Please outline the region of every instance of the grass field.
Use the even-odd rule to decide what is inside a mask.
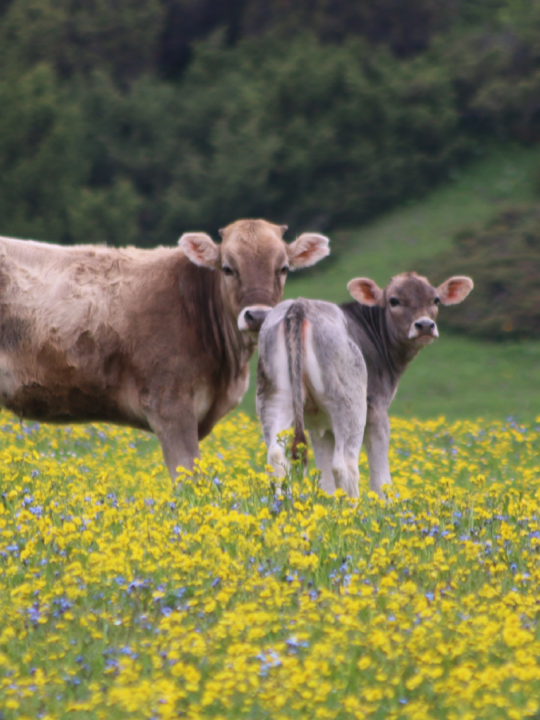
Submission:
[[[540,705],[540,638],[538,600],[540,589],[540,469],[537,456],[540,428],[497,422],[393,421],[391,464],[395,484],[385,505],[368,493],[365,460],[361,460],[361,496],[357,504],[338,494],[333,499],[318,490],[315,476],[290,478],[278,498],[266,470],[258,423],[238,415],[221,424],[205,445],[200,471],[176,485],[165,474],[156,440],[140,432],[104,426],[61,428],[20,425],[3,416],[0,446],[0,706],[3,720],[133,720],[173,718],[231,720],[353,720],[506,720],[537,716]]]
[[[286,287],[286,297],[320,298],[335,302],[349,301],[346,283],[355,276],[369,276],[383,287],[396,273],[416,269],[418,260],[430,257],[450,248],[454,232],[465,226],[483,223],[505,204],[528,202],[535,197],[534,183],[540,171],[540,152],[539,148],[507,147],[492,152],[422,200],[402,207],[359,229],[339,232],[331,238],[333,254],[310,272],[291,276]],[[443,414],[452,419],[485,417],[494,419],[511,416],[530,421],[540,412],[540,389],[539,374],[540,342],[487,343],[443,334],[438,341],[422,352],[407,371],[392,407],[395,416],[430,418]],[[243,410],[254,416],[254,381],[242,406]],[[440,276],[431,280],[435,283],[447,279],[442,267]],[[451,313],[452,308],[442,308],[441,313]]]

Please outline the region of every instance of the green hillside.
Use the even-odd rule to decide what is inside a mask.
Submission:
[[[371,277],[383,287],[394,273],[416,269],[418,261],[450,248],[453,234],[465,225],[482,224],[500,207],[508,203],[528,202],[534,198],[534,182],[540,166],[540,148],[513,146],[495,150],[421,201],[405,205],[360,228],[331,234],[332,256],[310,272],[290,277],[285,296],[291,298],[301,296],[340,302],[348,300],[346,284],[351,278],[360,275]],[[446,333],[435,343],[424,350],[408,369],[392,406],[392,415],[428,418],[444,415],[451,419],[484,417],[499,418],[510,416],[530,420],[540,414],[540,342],[490,343],[475,341]],[[254,414],[255,366],[253,362],[252,384],[241,408]],[[440,277],[431,280],[438,283],[446,277],[442,267]],[[441,313],[451,313],[453,308],[442,308]]]

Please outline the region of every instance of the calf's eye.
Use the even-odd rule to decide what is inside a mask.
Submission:
[[[400,305],[400,300],[394,297],[391,297],[389,301],[390,305],[393,307]]]
[[[287,275],[289,271],[289,267],[287,266],[285,266],[281,268],[280,273],[283,275]]]
[[[437,296],[434,300],[434,304],[439,305],[440,303],[440,298],[438,297]]]
[[[227,276],[231,276],[234,275],[234,271],[228,266],[224,265],[222,268],[223,273]]]

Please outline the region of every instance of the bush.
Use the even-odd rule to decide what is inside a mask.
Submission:
[[[401,63],[384,50],[368,50],[364,44],[353,40],[340,47],[323,45],[309,34],[286,42],[271,37],[260,41],[245,41],[232,51],[207,43],[199,47],[180,87],[181,105],[178,127],[180,152],[167,198],[168,211],[163,226],[165,235],[174,227],[197,226],[214,227],[244,215],[263,215],[295,226],[308,224],[313,227],[358,222],[402,198],[423,192],[454,165],[467,144],[457,134],[458,120],[450,81],[420,59]]]
[[[434,281],[441,281],[452,274],[470,275],[474,280],[475,288],[466,301],[442,316],[441,323],[444,327],[464,334],[492,340],[539,337],[540,330],[540,206],[509,208],[497,214],[484,228],[464,230],[456,236],[452,251],[423,264],[422,270]]]
[[[159,36],[162,31],[164,11],[159,0],[82,0],[13,0],[7,8],[0,25],[0,65],[24,72],[43,62],[49,63],[62,78],[89,74],[97,69],[105,70],[121,84],[125,84],[139,75],[152,69],[158,49]]]
[[[292,230],[309,225],[314,229],[356,224],[408,197],[421,195],[443,177],[485,137],[514,137],[531,142],[540,140],[540,11],[538,3],[516,5],[512,0],[415,0],[405,12],[420,34],[401,33],[402,2],[391,0],[349,3],[331,0],[255,0],[194,3],[190,0],[87,0],[0,0],[0,232],[70,243],[101,240],[120,245],[133,242],[145,246],[173,242],[184,229],[214,229],[241,216],[264,216],[290,225]],[[172,40],[173,17],[185,26],[178,48]],[[189,38],[207,35],[213,28],[215,33],[188,52]],[[269,6],[268,22],[257,25]],[[261,32],[259,39],[240,37]]]
[[[143,246],[174,242],[184,229],[215,229],[243,216],[262,216],[291,225],[291,230],[308,225],[314,229],[360,221],[403,198],[423,193],[453,166],[467,147],[457,132],[458,120],[451,83],[420,59],[401,63],[384,50],[368,51],[361,42],[349,42],[342,47],[326,46],[309,35],[287,42],[268,37],[263,41],[246,41],[230,51],[208,42],[196,49],[195,58],[181,83],[173,84],[145,74],[121,89],[104,70],[61,83],[48,65],[0,85],[5,110],[2,120],[4,144],[0,140],[0,171],[4,184],[0,206],[2,232],[66,242],[102,241],[120,245],[133,242]]]
[[[447,28],[449,24],[457,22],[463,0],[374,0],[278,0],[246,0],[242,26],[243,32],[248,36],[277,31],[290,37],[298,34],[300,28],[308,28],[316,33],[319,38],[331,42],[342,42],[346,37],[359,36],[373,45],[386,45],[397,55],[403,57],[411,56],[426,49],[435,33]],[[471,0],[466,0],[467,4],[471,5]]]
[[[506,7],[491,15],[489,22],[465,30],[460,29],[438,37],[426,55],[442,73],[445,67],[456,93],[456,108],[459,113],[463,131],[474,134],[482,139],[489,135],[505,140],[511,138],[526,142],[539,142],[540,135],[540,4],[536,3],[523,3],[518,7]]]
[[[84,121],[80,111],[61,88],[52,69],[46,65],[40,65],[19,77],[17,82],[0,79],[0,217],[2,222],[1,233],[53,240],[57,242],[69,241],[69,213],[76,199],[78,189],[86,178],[89,163],[85,153],[81,152],[84,136]]]

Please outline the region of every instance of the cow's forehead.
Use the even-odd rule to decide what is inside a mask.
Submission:
[[[386,289],[386,297],[389,298],[393,295],[414,304],[420,304],[424,301],[431,302],[436,294],[436,290],[432,287],[427,278],[420,276],[415,273],[403,273],[392,278]]]
[[[250,252],[261,253],[274,252],[285,247],[282,237],[283,228],[263,220],[240,220],[229,225],[221,231],[223,249],[226,249],[236,254],[245,254]]]

